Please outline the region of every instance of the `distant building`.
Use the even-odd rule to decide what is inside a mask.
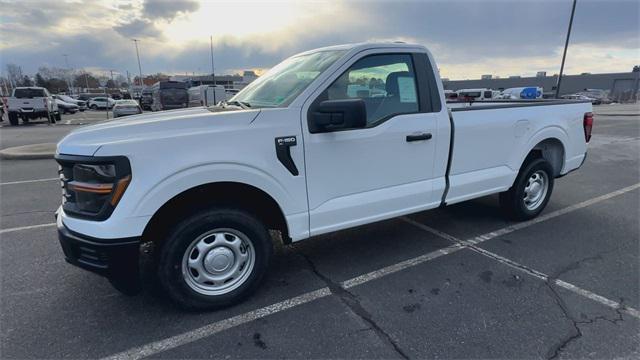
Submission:
[[[547,72],[545,71],[540,71],[536,73],[536,77],[545,77],[547,76]]]
[[[564,75],[561,84],[560,95],[571,94],[589,89],[601,89],[609,92],[609,98],[616,101],[630,101],[638,97],[638,93],[640,82],[640,72],[628,72],[626,73],[584,74],[578,75]],[[543,88],[545,94],[550,94],[555,93],[558,76],[555,75],[551,76],[521,77],[511,76],[507,78],[495,79],[457,80],[443,81],[444,89],[454,91],[467,88],[488,88],[496,90],[502,90],[515,87],[535,86]]]
[[[481,79],[484,80],[489,80],[493,78],[494,77],[490,74],[485,74],[487,75],[481,75]]]

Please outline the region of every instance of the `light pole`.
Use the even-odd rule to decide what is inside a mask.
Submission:
[[[212,75],[212,79],[213,85],[215,88],[215,73],[214,66],[213,49],[212,36],[210,36],[210,49],[211,59]]]
[[[559,98],[560,89],[563,73],[566,56],[570,37],[572,26],[576,5],[577,0],[573,0],[572,8],[568,28],[562,59],[560,71],[557,82],[556,86],[556,90],[555,99]]]
[[[134,42],[136,50],[137,58],[139,70],[139,81],[141,88],[144,86],[143,83],[142,73],[140,59],[138,45],[138,39],[132,39],[133,43]]]
[[[70,74],[71,70],[69,66],[68,59],[68,54],[62,54],[62,55],[65,59],[65,64],[68,72],[67,75],[67,80],[69,88],[70,92],[72,88],[72,83]]]

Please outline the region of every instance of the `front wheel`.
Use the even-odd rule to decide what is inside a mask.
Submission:
[[[19,124],[19,118],[17,113],[14,113],[10,112],[8,116],[9,120],[9,123],[13,126],[18,126]]]
[[[267,270],[273,251],[273,246],[268,232],[264,224],[250,214],[240,210],[224,208],[213,208],[196,213],[177,224],[170,233],[160,251],[158,266],[158,277],[161,285],[172,301],[184,308],[201,310],[218,308],[238,303],[251,294],[258,286]]]
[[[94,104],[89,107],[93,110],[97,110],[98,108],[99,107],[95,104]]]
[[[501,207],[507,216],[512,219],[521,221],[532,219],[539,215],[546,206],[550,198],[554,185],[553,168],[547,160],[540,158],[531,161],[524,166],[519,173],[512,187],[507,191],[500,194],[499,198]]]

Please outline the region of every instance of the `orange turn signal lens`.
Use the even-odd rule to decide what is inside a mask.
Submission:
[[[111,205],[115,207],[120,200],[126,189],[131,180],[131,175],[129,175],[117,182],[116,186],[111,199],[110,201]]]

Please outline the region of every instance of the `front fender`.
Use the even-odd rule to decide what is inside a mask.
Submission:
[[[167,202],[176,196],[192,188],[202,185],[219,182],[235,182],[250,185],[263,191],[272,197],[281,207],[285,215],[295,213],[297,209],[287,208],[287,204],[293,204],[292,196],[278,180],[258,168],[236,163],[216,163],[195,166],[190,168],[184,169],[167,177],[148,190],[140,199],[133,211],[134,216],[145,216],[152,215]]]

